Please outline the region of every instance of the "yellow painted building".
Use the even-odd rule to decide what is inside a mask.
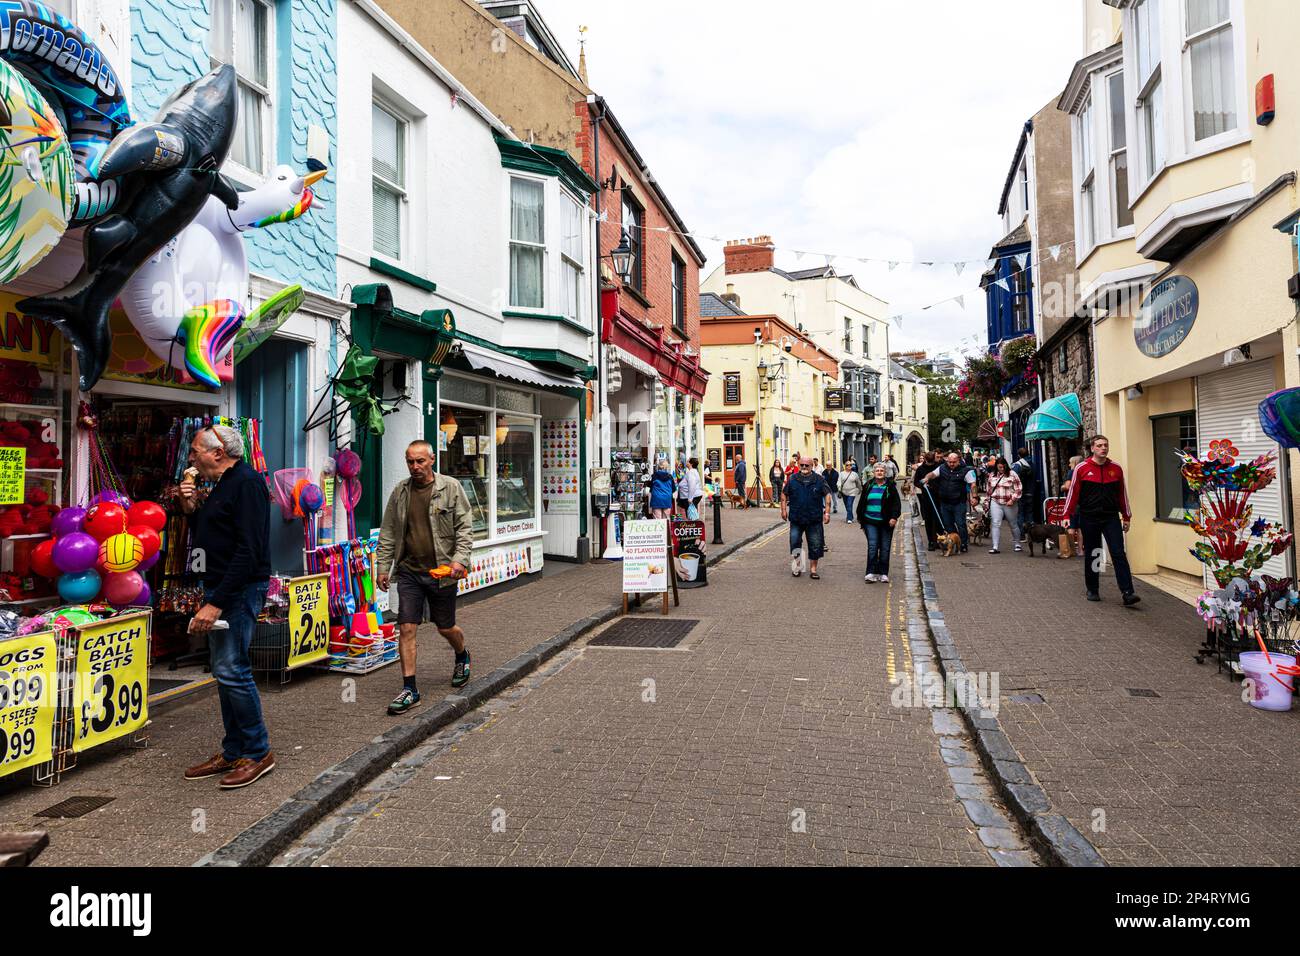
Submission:
[[[1257,404],[1273,390],[1300,385],[1295,301],[1288,295],[1288,280],[1298,271],[1291,231],[1300,205],[1295,174],[1300,159],[1300,71],[1294,67],[1295,38],[1300,37],[1300,5],[1289,0],[1235,0],[1190,4],[1177,0],[1086,0],[1085,31],[1090,54],[1078,62],[1058,106],[1073,116],[1076,252],[1081,300],[1093,316],[1100,429],[1111,439],[1111,455],[1126,468],[1133,518],[1127,549],[1135,573],[1160,573],[1191,583],[1202,576],[1202,566],[1187,551],[1198,540],[1182,520],[1184,508],[1195,504],[1179,476],[1178,447],[1205,453],[1211,440],[1229,438],[1245,458],[1278,448],[1258,427]],[[1300,462],[1293,451],[1283,457],[1278,482],[1254,498],[1257,515],[1294,527],[1293,470]],[[1271,118],[1256,113],[1256,91],[1273,84],[1278,108]],[[1272,574],[1294,574],[1294,556],[1285,554],[1264,569]]]

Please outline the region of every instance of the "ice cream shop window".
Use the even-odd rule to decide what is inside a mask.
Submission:
[[[498,413],[496,426],[497,458],[496,517],[497,533],[503,535],[536,528],[537,499],[535,478],[537,461],[536,452],[538,425],[534,418],[502,413]]]

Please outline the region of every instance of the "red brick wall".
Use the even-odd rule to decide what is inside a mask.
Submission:
[[[655,193],[609,125],[603,123],[599,132],[600,170],[594,169],[593,122],[588,105],[580,102],[576,108],[584,126],[577,136],[577,148],[581,151],[583,168],[598,182],[608,181],[612,168],[617,168],[619,184],[629,182],[633,197],[644,210],[642,294],[649,307],[637,298],[635,292],[624,289],[620,297],[620,307],[626,314],[667,330],[665,339],[672,339],[672,296],[671,255],[674,250],[685,266],[685,323],[687,340],[699,354],[699,266],[687,241],[669,230],[680,229],[670,219]],[[606,257],[618,245],[622,231],[621,215],[622,203],[620,190],[611,188],[601,191],[600,207],[606,214],[606,221],[598,225],[599,254]],[[622,284],[611,268],[612,282]]]
[[[774,246],[768,241],[756,240],[749,242],[738,240],[729,242],[724,248],[725,274],[732,274],[754,272],[766,272],[774,266]]]

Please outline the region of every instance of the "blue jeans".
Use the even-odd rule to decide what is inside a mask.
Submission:
[[[218,691],[225,733],[222,745],[223,757],[230,762],[242,757],[261,760],[270,750],[268,733],[263,718],[260,700],[250,664],[249,650],[258,617],[264,605],[268,589],[267,581],[245,587],[237,596],[232,606],[226,607],[220,617],[229,623],[229,629],[214,629],[209,632],[208,641],[212,672],[218,683]],[[205,601],[213,590],[205,586]]]
[[[968,505],[964,499],[958,502],[937,501],[940,523],[944,532],[948,533],[955,532],[959,533],[962,548],[967,548],[969,535],[966,520]]]
[[[800,524],[791,520],[789,526],[790,549],[792,553],[801,549],[804,537],[807,538],[808,555],[809,562],[818,560],[824,555],[824,529],[822,521],[818,520],[814,523]]]
[[[894,528],[887,523],[879,524],[868,522],[864,526],[867,542],[868,553],[867,574],[888,574],[890,553]]]
[[[1134,589],[1131,573],[1124,546],[1124,537],[1121,519],[1117,514],[1100,520],[1079,516],[1077,526],[1081,533],[1084,556],[1085,585],[1088,593],[1097,593],[1099,586],[1099,575],[1097,564],[1103,537],[1114,568],[1117,583],[1122,594],[1132,593]]]
[[[854,517],[853,505],[856,496],[847,494],[843,496],[845,503],[845,510],[846,520],[853,519]]]

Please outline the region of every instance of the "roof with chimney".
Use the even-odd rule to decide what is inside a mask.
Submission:
[[[825,266],[799,270],[783,270],[773,266],[769,271],[789,280],[794,281],[829,278],[838,278],[857,288],[859,288],[853,275],[839,275],[832,266]]]
[[[700,293],[700,316],[705,317],[732,316],[744,316],[746,313],[717,294],[713,293]]]

